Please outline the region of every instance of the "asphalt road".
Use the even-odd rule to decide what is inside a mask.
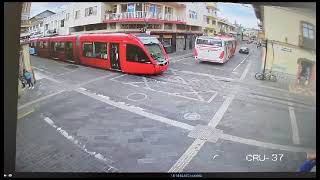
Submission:
[[[18,102],[17,152],[16,165],[17,171],[48,172],[195,172],[295,172],[306,157],[306,152],[315,151],[316,145],[316,112],[315,105],[307,97],[297,98],[286,90],[270,86],[252,78],[261,68],[261,52],[254,45],[250,45],[250,55],[236,53],[234,57],[224,64],[196,62],[193,57],[172,57],[169,70],[158,76],[137,76],[83,66],[69,64],[32,56],[32,64],[35,70],[37,81],[34,89],[26,89],[25,93]]]

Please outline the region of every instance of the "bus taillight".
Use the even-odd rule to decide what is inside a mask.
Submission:
[[[219,57],[221,59],[225,58],[224,57],[224,51],[222,51]]]
[[[196,49],[194,49],[194,56],[198,56],[198,53]]]

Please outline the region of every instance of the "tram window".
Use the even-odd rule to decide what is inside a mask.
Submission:
[[[95,52],[96,58],[104,59],[108,59],[107,48],[107,46],[108,48],[107,43],[98,42],[94,42]]]
[[[64,51],[65,44],[64,43],[64,42],[55,42],[54,47],[54,51]]]
[[[94,54],[94,48],[93,43],[84,43],[83,46],[83,56],[88,57],[95,57]]]
[[[48,48],[48,42],[46,41],[44,42],[43,43],[43,48]]]
[[[150,62],[149,58],[147,56],[143,50],[139,47],[134,45],[128,44],[127,43],[126,50],[126,57],[127,61],[135,62],[139,62],[144,63]]]
[[[43,41],[40,41],[39,44],[40,48],[44,48],[43,45]]]

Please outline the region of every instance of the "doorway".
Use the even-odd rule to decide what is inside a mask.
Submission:
[[[119,45],[119,43],[110,43],[111,46],[110,51],[110,57],[111,69],[116,70],[121,70],[120,63]]]
[[[302,86],[308,86],[310,82],[311,75],[313,66],[313,62],[312,62],[308,60],[300,60],[300,65],[301,69],[299,75],[298,74],[299,84]]]

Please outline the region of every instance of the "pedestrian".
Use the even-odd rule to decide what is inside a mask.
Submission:
[[[27,82],[27,83],[29,87],[29,89],[33,89],[34,87],[32,81],[32,74],[24,69],[23,72],[24,77]]]
[[[299,171],[300,172],[310,172],[316,165],[316,155],[315,153],[311,153],[307,155],[307,160],[305,160],[304,164],[300,166]]]
[[[25,88],[25,80],[23,76],[23,74],[22,76],[19,72],[19,79],[21,82],[23,87],[21,88]]]

